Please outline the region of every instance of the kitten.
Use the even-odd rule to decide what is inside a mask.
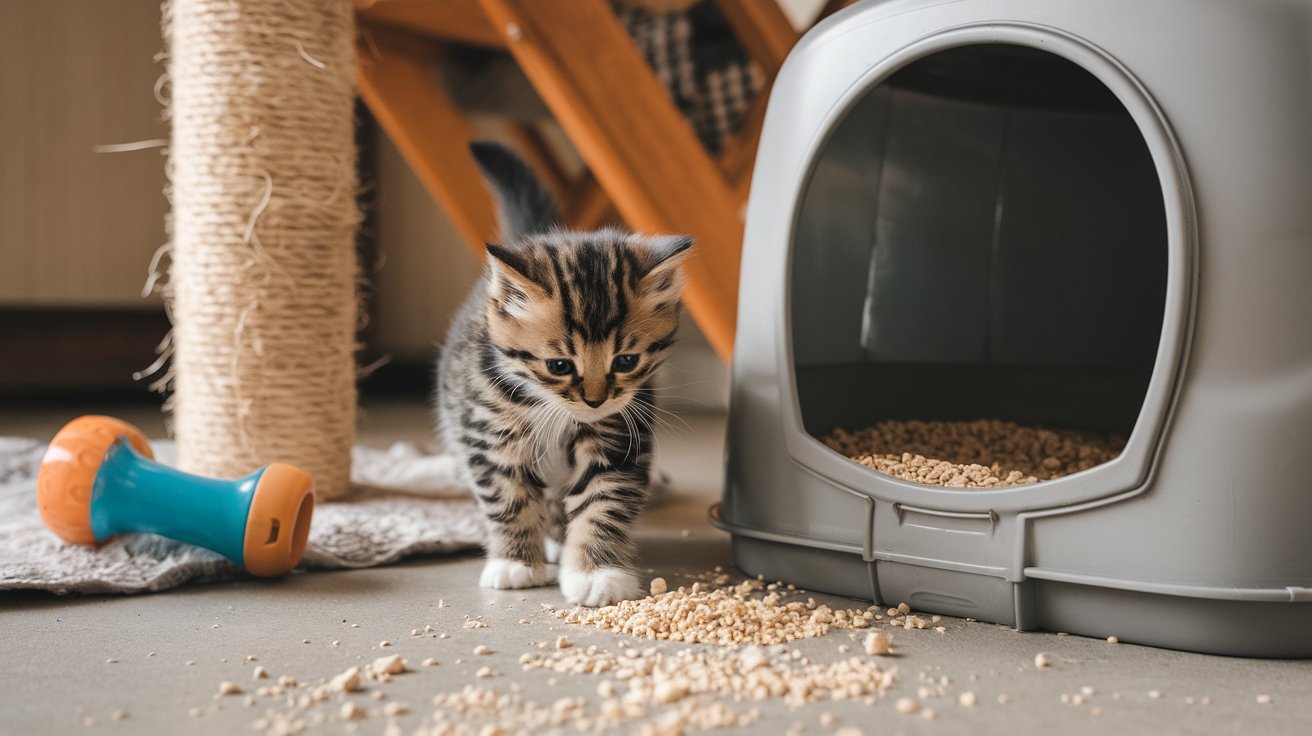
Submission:
[[[682,236],[648,237],[612,229],[573,233],[560,229],[556,204],[522,161],[497,143],[474,143],[470,148],[497,200],[502,243],[487,245],[488,267],[454,321],[438,362],[438,426],[447,447],[462,459],[462,470],[489,522],[488,558],[479,584],[493,588],[523,588],[558,581],[568,600],[590,606],[605,605],[639,595],[630,528],[645,502],[651,475],[652,377],[674,341],[679,316],[682,266],[693,240]]]

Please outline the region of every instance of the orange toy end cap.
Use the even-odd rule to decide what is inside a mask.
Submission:
[[[248,515],[243,547],[244,566],[251,574],[262,577],[279,576],[292,570],[300,561],[305,551],[315,502],[313,480],[307,473],[291,465],[273,463],[265,469],[257,485]]]
[[[83,416],[68,423],[52,439],[40,466],[37,483],[38,506],[42,519],[48,528],[67,542],[79,544],[96,544],[90,520],[90,508],[93,485],[105,455],[113,443],[122,436],[143,456],[154,459],[146,436],[136,427],[115,418],[103,416]]]

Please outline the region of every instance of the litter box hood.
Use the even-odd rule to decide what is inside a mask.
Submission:
[[[1312,499],[1298,466],[1312,433],[1312,287],[1312,135],[1312,87],[1301,72],[1312,49],[1312,6],[1292,0],[1228,3],[1181,0],[975,0],[969,3],[861,2],[817,26],[799,42],[773,86],[748,204],[733,380],[725,496],[711,518],[732,534],[740,568],[814,589],[977,619],[1192,650],[1254,656],[1312,656],[1312,533]],[[999,489],[947,489],[898,480],[851,461],[819,441],[825,433],[889,420],[982,418],[1122,434],[1126,448],[1112,461],[1050,481]]]

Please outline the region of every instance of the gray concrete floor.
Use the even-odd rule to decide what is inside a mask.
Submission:
[[[412,712],[395,720],[407,734],[431,714],[431,696],[474,684],[505,692],[516,682],[527,697],[549,703],[569,695],[596,701],[597,676],[521,672],[516,660],[536,642],[566,634],[581,647],[591,644],[617,651],[621,636],[559,622],[540,606],[564,604],[557,590],[493,591],[477,588],[480,558],[470,554],[424,558],[370,570],[290,575],[286,579],[188,586],[156,595],[60,597],[38,593],[0,593],[0,733],[249,733],[268,705],[244,706],[241,697],[213,698],[220,681],[231,680],[252,691],[254,664],[310,683],[387,653],[400,653],[412,663],[434,656],[442,665],[399,676],[382,688],[387,698],[378,702],[364,693],[351,697],[375,715],[387,701],[409,703]],[[897,632],[899,684],[877,704],[829,703],[791,709],[780,701],[735,706],[760,709],[763,718],[747,732],[781,733],[798,723],[806,733],[828,733],[853,725],[868,734],[1195,733],[1312,733],[1312,662],[1220,658],[1044,633],[1022,633],[991,624],[945,619],[946,632]],[[690,416],[685,432],[661,437],[659,464],[674,478],[671,491],[639,522],[642,565],[674,583],[720,564],[731,569],[730,541],[706,523],[705,511],[720,491],[723,419],[716,416]],[[376,445],[427,438],[427,408],[418,403],[371,406],[362,418],[362,442]],[[924,701],[938,713],[934,720],[895,714],[893,701],[916,692],[923,674],[950,678],[945,696]],[[0,435],[49,436],[72,412],[23,412],[0,416]],[[796,646],[816,661],[838,660],[840,645],[854,645],[851,633],[840,631]],[[312,732],[383,733],[387,719],[374,715],[362,721],[325,723]],[[157,410],[146,408],[117,411],[157,437],[163,429]],[[409,632],[429,624],[450,638],[412,637]],[[961,707],[956,696],[967,689],[979,694],[979,706]],[[1033,657],[1041,651],[1053,655],[1054,666],[1036,670]],[[1063,704],[1061,697],[1094,689],[1082,705]],[[483,616],[488,628],[463,629],[466,616]],[[476,680],[474,672],[485,665],[503,674]],[[480,644],[497,650],[490,656],[471,655]],[[661,643],[658,647],[674,651],[684,645]],[[1270,704],[1257,703],[1259,693],[1271,696]],[[825,712],[838,719],[822,726]]]

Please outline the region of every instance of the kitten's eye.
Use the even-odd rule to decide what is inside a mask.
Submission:
[[[637,365],[639,360],[639,356],[635,354],[622,354],[614,358],[612,370],[615,372],[627,372],[633,370]]]
[[[574,372],[575,367],[572,361],[563,359],[549,359],[545,361],[547,369],[551,374],[559,376],[568,375]]]

